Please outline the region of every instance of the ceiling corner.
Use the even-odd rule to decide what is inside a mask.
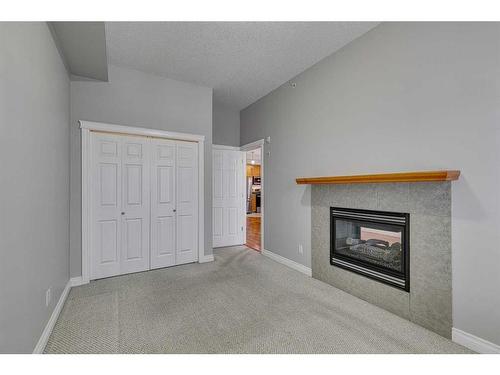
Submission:
[[[72,75],[94,80],[104,81],[108,81],[108,69],[105,22],[48,22],[49,28],[53,35],[57,47],[62,56],[63,61],[68,71]]]

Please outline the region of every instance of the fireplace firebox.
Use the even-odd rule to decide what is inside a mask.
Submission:
[[[409,214],[379,211],[330,207],[330,264],[362,275],[401,289],[410,291],[409,268]]]

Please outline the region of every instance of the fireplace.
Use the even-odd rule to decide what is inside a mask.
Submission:
[[[392,286],[408,291],[410,287],[409,280],[409,214],[379,211],[330,207],[330,264],[362,275]]]

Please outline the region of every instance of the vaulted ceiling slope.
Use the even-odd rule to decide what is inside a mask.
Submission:
[[[49,22],[48,25],[54,37],[57,47],[60,51],[65,64],[69,72],[73,75],[84,78],[105,81],[108,79],[108,64],[106,51],[105,24],[102,22]]]
[[[214,92],[214,101],[237,110],[243,109],[308,68],[377,25],[372,22],[107,22],[106,33],[109,63],[113,64],[213,88]]]

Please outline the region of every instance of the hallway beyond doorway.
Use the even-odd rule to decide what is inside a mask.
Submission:
[[[247,235],[246,246],[257,251],[261,252],[261,218],[260,213],[247,214],[246,226],[247,228]]]

